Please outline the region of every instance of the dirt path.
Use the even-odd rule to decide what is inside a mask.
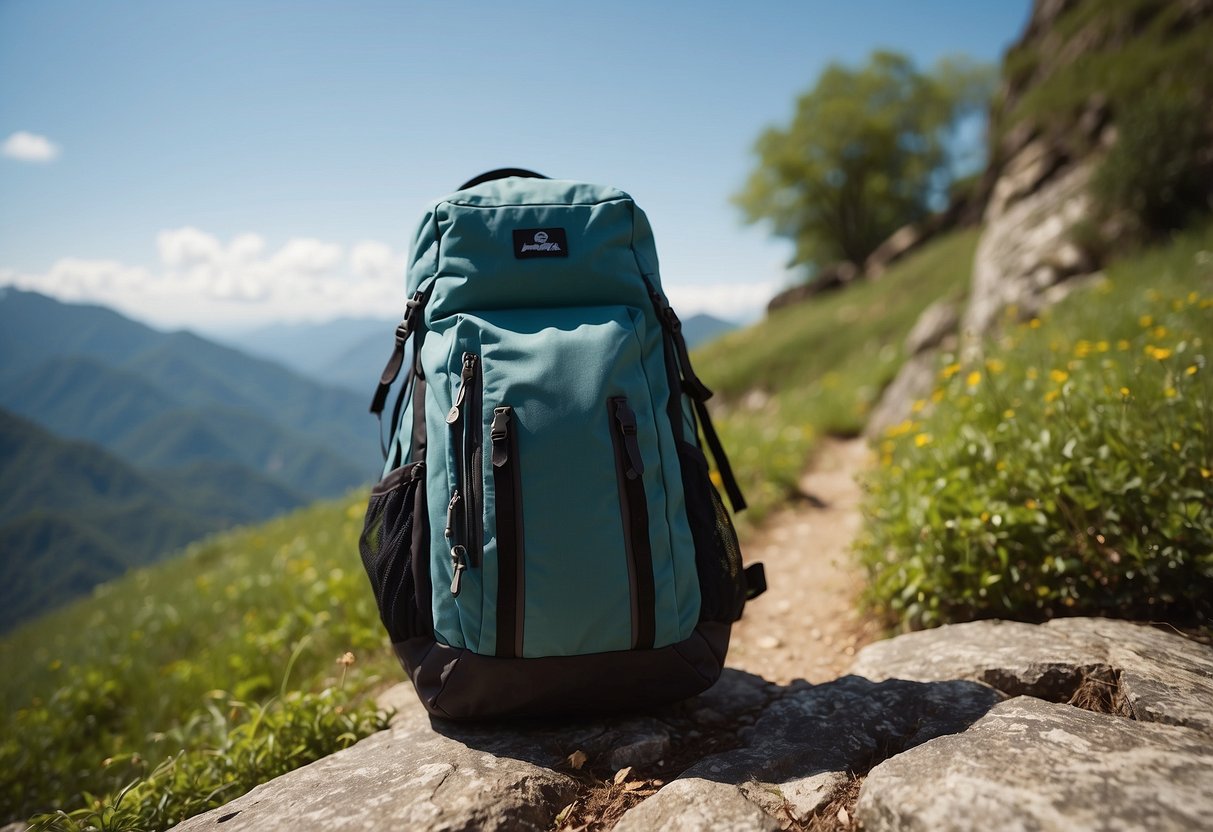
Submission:
[[[740,541],[746,562],[764,561],[769,588],[766,594],[747,607],[743,619],[734,629],[727,665],[783,685],[800,677],[814,683],[826,682],[846,672],[857,649],[878,637],[877,626],[858,614],[855,601],[863,586],[863,578],[848,549],[860,526],[859,506],[861,491],[854,478],[868,463],[868,450],[863,440],[828,440],[820,447],[801,482],[802,491],[814,498],[774,515],[759,530]]]

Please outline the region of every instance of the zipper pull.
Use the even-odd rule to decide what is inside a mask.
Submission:
[[[462,367],[460,375],[460,385],[453,405],[446,418],[446,422],[453,425],[457,422],[461,414],[461,409],[466,397],[469,384],[475,373],[475,369],[478,356],[473,353],[464,353]]]
[[[453,492],[447,508],[447,513],[446,526],[444,532],[444,536],[449,540],[453,539],[454,534],[455,514],[460,497],[457,489]]]
[[[513,412],[510,406],[495,408],[490,430],[492,446],[492,465],[496,468],[500,468],[508,462],[509,450],[509,428]]]
[[[451,550],[451,556],[453,568],[452,580],[450,588],[452,596],[458,596],[461,589],[461,581],[462,575],[466,568],[465,558],[466,552],[464,546],[457,544]]]
[[[630,479],[635,479],[644,473],[644,467],[637,438],[637,424],[635,414],[628,405],[626,399],[619,398],[615,400],[615,416],[624,444],[629,465],[626,475]]]

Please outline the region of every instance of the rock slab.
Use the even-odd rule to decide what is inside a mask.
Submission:
[[[455,724],[429,718],[406,685],[384,697],[399,710],[389,730],[261,786],[221,808],[181,823],[178,830],[369,830],[373,829],[460,830],[553,829],[558,812],[596,789],[607,792],[615,769],[632,767],[626,779],[667,784],[623,813],[618,830],[774,830],[815,823],[819,812],[863,778],[853,818],[869,830],[970,830],[1213,829],[1213,648],[1164,630],[1109,619],[1069,619],[1041,625],[982,621],[900,636],[862,649],[850,674],[828,683],[776,686],[746,672],[726,670],[717,686],[690,701],[647,714],[611,718]],[[584,768],[576,772],[567,760],[574,751],[584,752]]]
[[[1195,730],[1106,716],[1030,697],[1019,697],[1000,704],[964,733],[934,740],[883,762],[870,772],[858,800],[857,816],[866,832],[902,831],[1033,830],[1208,830],[1213,822],[1213,745],[1208,736]]]

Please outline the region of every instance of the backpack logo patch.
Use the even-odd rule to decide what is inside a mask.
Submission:
[[[523,259],[539,257],[568,257],[567,235],[565,229],[558,228],[522,229],[513,229],[514,256],[518,259]]]

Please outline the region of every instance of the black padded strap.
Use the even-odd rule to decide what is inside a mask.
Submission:
[[[752,564],[745,568],[743,573],[746,593],[746,600],[752,600],[763,594],[767,589],[767,584],[763,564],[761,562]]]

